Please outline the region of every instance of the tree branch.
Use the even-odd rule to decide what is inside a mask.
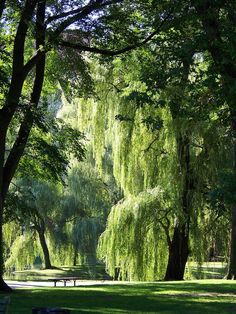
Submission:
[[[19,24],[17,30],[14,42],[13,54],[13,58],[12,77],[10,86],[5,105],[0,111],[0,120],[4,120],[5,128],[7,128],[16,110],[22,90],[22,88],[25,78],[23,72],[22,72],[24,64],[24,50],[26,37],[29,26],[29,22],[31,20],[34,10],[36,6],[37,0],[27,0],[24,7]]]
[[[145,153],[149,151],[152,147],[153,144],[158,140],[159,140],[159,135],[155,137],[143,151]]]
[[[21,16],[21,18],[16,34],[14,43],[13,56],[13,74],[17,75],[20,70],[22,69],[24,61],[24,49],[26,36],[29,26],[29,21],[31,21],[31,18],[34,10],[37,3],[37,0],[32,0],[34,1],[27,0]]]
[[[38,105],[43,84],[44,79],[45,59],[45,51],[44,54],[40,60],[36,65],[36,70],[35,77],[32,94],[31,95],[30,106],[25,114],[24,118],[19,129],[17,137],[4,166],[3,179],[4,185],[3,183],[2,192],[3,198],[5,198],[7,192],[11,181],[15,173],[19,163],[20,159],[23,155],[34,120],[31,110],[31,108],[35,108]],[[45,15],[45,0],[39,2],[37,9],[36,26],[36,48],[39,49],[40,45],[44,45],[45,39],[45,30],[43,22]]]
[[[86,6],[80,10],[79,11],[78,13],[62,22],[56,29],[53,33],[51,37],[54,39],[58,37],[66,28],[75,22],[87,16],[91,13],[95,11],[103,8],[111,4],[114,4],[123,2],[125,0],[109,0],[101,4],[101,1],[97,1],[91,4]]]
[[[154,36],[158,34],[161,30],[162,26],[165,24],[172,12],[171,10],[167,15],[161,22],[156,30],[154,31],[148,36],[140,42],[137,43],[123,48],[118,50],[112,51],[107,49],[103,49],[96,47],[92,47],[83,45],[80,43],[75,43],[64,41],[63,40],[58,42],[59,45],[70,48],[76,49],[81,51],[85,51],[108,56],[115,56],[132,50],[140,47],[144,45],[148,42],[152,40]],[[116,0],[115,3],[121,2],[124,0]],[[106,5],[111,1],[107,2],[103,4]]]
[[[30,72],[40,59],[44,57],[46,51],[44,51],[38,50],[36,54],[29,60],[27,62],[24,66],[22,71],[23,73],[24,78],[26,78],[29,72]]]
[[[79,43],[75,43],[64,41],[63,40],[58,43],[61,47],[62,46],[75,49],[82,51],[92,52],[92,53],[104,55],[109,56],[115,56],[132,50],[136,48],[138,48],[145,44],[153,38],[159,31],[154,31],[154,32],[147,37],[147,38],[140,42],[139,43],[128,46],[121,49],[112,51],[112,50],[103,49],[96,47],[91,47],[83,45]]]

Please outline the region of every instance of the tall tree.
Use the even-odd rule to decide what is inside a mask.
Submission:
[[[121,267],[122,278],[137,278],[142,279],[149,278],[153,264],[153,259],[148,262],[146,273],[143,269],[145,246],[137,235],[139,246],[132,255],[130,251],[133,244],[133,228],[140,228],[140,234],[142,230],[137,219],[131,219],[132,211],[136,212],[137,200],[135,196],[142,191],[160,185],[166,193],[164,200],[157,205],[156,212],[160,211],[159,216],[148,217],[152,213],[149,202],[144,210],[146,214],[142,227],[150,226],[149,219],[156,220],[156,226],[151,237],[163,232],[166,236],[166,243],[160,245],[163,256],[163,263],[167,263],[166,275],[160,272],[150,278],[165,278],[169,280],[182,280],[190,250],[195,257],[196,247],[191,251],[189,239],[192,243],[196,240],[195,230],[199,230],[198,221],[205,211],[208,203],[207,196],[209,187],[213,186],[218,174],[226,141],[222,139],[225,129],[217,117],[217,87],[215,92],[205,86],[205,78],[210,79],[209,60],[202,55],[194,54],[195,47],[184,29],[167,32],[157,43],[153,42],[150,48],[119,59],[114,62],[105,83],[98,79],[97,86],[98,100],[81,108],[81,116],[86,117],[86,110],[94,112],[94,119],[86,122],[95,130],[95,155],[99,161],[110,144],[113,150],[114,173],[118,183],[124,190],[126,201],[121,212],[119,205],[114,207],[108,221],[107,229],[102,237],[101,254],[108,261],[109,269],[114,275],[113,265]],[[220,145],[223,152],[211,155],[212,147],[219,147],[219,142],[224,143]],[[208,96],[216,103],[211,108],[208,104]],[[122,236],[111,236],[123,227]],[[219,134],[217,129],[221,129],[221,137],[213,139],[213,134]],[[167,246],[169,250],[169,261],[165,261]],[[127,244],[123,240],[123,233],[127,234]],[[123,250],[123,246],[127,246],[127,251]],[[202,239],[198,238],[198,246]],[[116,115],[117,122],[113,120]],[[153,247],[153,251],[159,250]],[[125,259],[130,260],[126,264]]]
[[[33,112],[38,110],[39,102],[44,80],[46,61],[46,55],[56,47],[64,47],[73,48],[80,52],[85,51],[112,56],[132,49],[148,41],[158,32],[156,30],[151,35],[147,27],[148,37],[138,44],[136,39],[140,40],[140,36],[133,36],[133,44],[126,48],[122,48],[120,44],[117,51],[111,51],[101,46],[101,48],[94,47],[90,45],[93,39],[97,39],[100,35],[101,42],[106,43],[107,35],[112,38],[113,30],[106,32],[106,27],[102,19],[116,19],[118,13],[124,12],[122,4],[124,0],[109,0],[83,1],[78,4],[62,0],[56,2],[36,0],[26,0],[13,2],[9,1],[1,1],[1,12],[2,22],[6,23],[6,28],[1,28],[1,36],[8,32],[8,26],[12,24],[15,29],[13,32],[14,40],[10,59],[11,68],[8,79],[8,86],[5,90],[4,99],[1,106],[0,113],[0,264],[3,265],[3,241],[2,236],[3,214],[4,202],[12,179],[25,149],[34,120]],[[21,107],[22,101],[24,102],[24,111],[23,116],[18,125],[18,131],[9,153],[7,151],[6,145],[9,128]],[[2,278],[3,267],[1,265],[0,288],[1,291],[10,291]],[[128,3],[128,14],[133,12],[134,8],[132,3]],[[29,43],[34,42],[34,47],[29,50]],[[73,31],[68,30],[72,24]],[[31,89],[26,91],[27,84]],[[136,33],[131,31],[130,37]],[[30,81],[34,84],[28,84]],[[163,22],[159,24],[162,26]]]
[[[174,253],[170,261],[171,266],[167,270],[166,279],[182,279],[189,249],[188,244],[191,214],[192,193],[200,183],[202,195],[206,194],[209,180],[205,179],[199,182],[199,176],[193,173],[193,152],[194,140],[188,133],[182,134],[184,124],[189,123],[189,129],[193,128],[190,120],[202,119],[212,125],[211,117],[215,115],[218,122],[223,113],[226,125],[231,127],[231,140],[234,147],[235,137],[235,107],[234,103],[235,95],[235,18],[232,13],[235,9],[235,4],[222,1],[183,1],[176,4],[172,15],[173,23],[173,28],[164,30],[151,47],[151,51],[156,54],[155,67],[165,72],[158,75],[153,81],[157,95],[161,97],[166,85],[173,83],[170,96],[165,98],[173,119],[179,122],[180,132],[176,136],[178,163],[183,184],[179,199],[182,207],[182,222],[177,223],[170,247]],[[134,139],[134,133],[135,127],[133,123],[137,118],[136,108],[131,104],[122,109],[117,118],[125,125],[122,140],[117,141],[116,148],[120,149],[118,158],[117,177],[127,194],[135,194],[142,185],[142,175],[137,180],[133,171],[131,181],[128,174],[136,168],[131,163],[134,158],[131,146]],[[142,73],[147,73],[145,82],[142,78],[139,87],[143,91],[138,94],[136,89],[129,98],[136,101],[139,106],[148,101],[158,107],[158,102],[151,101],[150,92],[142,83],[151,84],[151,75],[156,71],[148,69],[148,71],[143,70]],[[230,266],[228,278],[233,277],[232,273],[236,264],[235,259],[235,245],[234,241],[235,235],[235,201],[232,201],[232,233]],[[203,149],[201,154],[195,150],[196,156],[200,156],[199,161],[205,156],[204,163],[209,159],[209,152],[205,146],[205,138],[202,138],[203,144],[198,146]],[[199,58],[206,62],[207,71],[195,68],[194,62]],[[152,115],[144,119],[151,127],[155,126],[156,120]],[[116,90],[125,98],[122,94],[122,79],[118,78],[119,85],[113,84]],[[186,86],[187,101],[183,100],[184,92],[180,92],[179,87],[184,91]],[[126,95],[131,84],[126,82],[124,88]],[[144,51],[144,56],[140,56],[140,61],[144,62],[146,55]],[[188,68],[192,69],[189,74],[183,72]],[[154,139],[149,148],[153,148],[153,143],[159,141]],[[164,65],[169,62],[169,69]],[[185,84],[178,83],[182,79]],[[155,2],[154,7],[160,7]],[[131,71],[135,73],[133,77],[137,74],[135,70]],[[126,157],[120,155],[125,152]],[[215,172],[219,174],[219,167]],[[210,185],[214,186],[213,179]],[[135,182],[135,187],[130,182]],[[221,109],[225,106],[225,111]],[[227,160],[231,159],[228,155]]]
[[[222,101],[225,101],[228,107],[229,116],[226,123],[230,126],[232,131],[231,136],[233,148],[233,165],[234,183],[236,180],[236,113],[235,107],[236,87],[236,65],[235,61],[236,49],[235,35],[236,37],[235,20],[235,14],[236,6],[234,2],[216,1],[191,1],[196,11],[196,14],[201,24],[202,35],[205,43],[201,48],[207,50],[210,54],[214,62],[216,74],[220,75],[219,88],[221,89]],[[232,212],[231,237],[230,255],[227,279],[236,279],[236,201],[231,204]]]
[[[40,244],[42,249],[44,260],[44,265],[45,269],[51,269],[52,267],[50,258],[50,254],[47,243],[46,238],[46,232],[51,221],[51,217],[57,214],[52,215],[53,211],[55,213],[59,208],[59,194],[56,187],[42,182],[25,178],[17,183],[20,184],[20,190],[18,194],[20,193],[23,199],[21,202],[21,208],[18,212],[19,216],[18,219],[23,225],[27,229],[32,229],[36,231],[38,235]]]

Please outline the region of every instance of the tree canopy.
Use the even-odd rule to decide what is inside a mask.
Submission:
[[[94,252],[98,237],[103,228],[106,217],[103,211],[113,204],[105,230],[99,241],[99,254],[104,259],[111,274],[123,278],[146,280],[151,279],[182,280],[189,257],[200,260],[206,259],[206,246],[216,237],[216,229],[228,240],[227,227],[231,221],[231,230],[228,278],[234,278],[236,270],[236,202],[235,198],[236,166],[235,54],[236,50],[235,3],[231,1],[194,0],[190,1],[105,0],[65,1],[32,0],[18,1],[5,0],[0,3],[0,236],[1,290],[8,290],[3,279],[3,223],[15,216],[12,212],[10,186],[18,178],[27,177],[38,184],[42,179],[44,185],[54,181],[68,183],[61,209],[65,221],[74,211],[85,219],[71,223],[65,233],[73,248],[76,258],[78,250],[85,252],[81,240],[89,229],[93,229],[94,242],[89,240]],[[70,173],[69,167],[86,158],[88,162]],[[71,107],[59,119],[59,107]],[[227,252],[227,244],[222,245],[222,252]],[[29,201],[30,213],[36,213]],[[75,182],[76,189],[70,183]]]

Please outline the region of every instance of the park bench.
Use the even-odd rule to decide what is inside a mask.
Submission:
[[[3,297],[5,298],[0,298],[0,314],[4,314],[8,313],[8,308],[10,301],[10,297]]]
[[[72,281],[74,282],[74,286],[76,286],[76,281],[81,279],[78,277],[61,277],[59,278],[49,278],[48,281],[54,282],[54,287],[56,287],[57,282],[64,282],[64,286],[66,286],[66,283]]]

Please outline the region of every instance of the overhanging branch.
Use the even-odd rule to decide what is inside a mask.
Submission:
[[[92,47],[80,44],[81,43],[75,43],[64,41],[63,40],[58,43],[61,47],[62,46],[75,49],[77,50],[90,52],[98,54],[100,54],[108,56],[115,56],[132,50],[138,48],[142,46],[151,40],[152,40],[153,37],[159,33],[159,30],[158,30],[156,31],[155,31],[147,37],[147,38],[140,42],[139,43],[128,46],[121,49],[115,50],[114,51],[106,49],[102,49],[97,47]]]
[[[151,33],[151,34],[141,41],[135,44],[113,51],[111,50],[94,47],[87,46],[80,43],[74,43],[62,40],[58,42],[58,45],[70,48],[76,49],[81,51],[85,51],[108,56],[115,56],[132,50],[138,48],[142,46],[153,39],[154,36],[158,34],[161,30],[163,25],[165,24],[172,12],[172,9],[167,16],[163,19],[156,30]],[[112,3],[116,3],[124,1],[122,0],[117,0],[115,1],[111,1]],[[107,4],[109,1],[105,3]]]

